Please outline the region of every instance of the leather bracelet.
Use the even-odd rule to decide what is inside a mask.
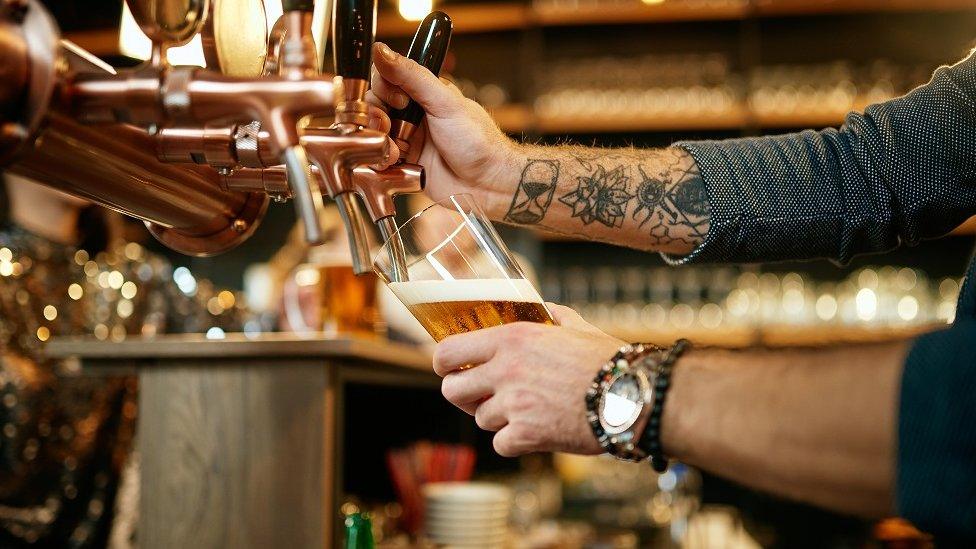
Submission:
[[[664,406],[675,362],[690,346],[690,342],[685,339],[679,339],[670,349],[664,357],[658,364],[654,390],[654,398],[647,424],[638,444],[641,451],[650,456],[652,468],[660,474],[668,469],[668,460],[664,454],[661,439],[661,426]]]

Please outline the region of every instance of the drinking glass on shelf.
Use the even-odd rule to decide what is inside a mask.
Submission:
[[[374,260],[373,269],[435,340],[439,341],[451,335],[519,321],[526,321],[551,324],[553,319],[538,292],[527,279],[499,235],[469,194],[458,194],[433,204],[415,215],[394,232]]]
[[[282,290],[283,320],[288,330],[298,333],[323,333],[329,335],[355,335],[368,337],[381,335],[384,329],[377,303],[377,280],[374,274],[357,275],[352,271],[351,260],[347,250],[331,250],[327,245],[310,249],[308,263],[297,266],[285,282]]]

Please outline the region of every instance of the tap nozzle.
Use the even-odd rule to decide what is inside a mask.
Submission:
[[[346,228],[352,259],[352,267],[355,274],[364,274],[372,271],[370,249],[366,229],[366,217],[363,212],[359,201],[353,192],[346,192],[334,197],[342,220]]]

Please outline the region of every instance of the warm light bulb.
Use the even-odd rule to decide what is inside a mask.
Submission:
[[[855,303],[857,315],[860,320],[867,321],[874,319],[877,309],[877,296],[874,291],[868,288],[863,288],[855,295]]]
[[[642,0],[642,4],[643,3],[647,5],[655,5],[662,4],[666,1],[664,0]]]
[[[433,0],[398,0],[398,10],[400,14],[405,20],[412,21],[421,21],[433,10]]]
[[[127,4],[123,2],[123,10],[120,31],[119,48],[121,53],[126,56],[142,60],[150,59],[152,47],[151,40],[144,34],[132,15]],[[190,42],[182,46],[168,49],[167,54],[168,61],[174,65],[191,65],[206,67],[206,63],[203,54],[201,37],[197,34]]]

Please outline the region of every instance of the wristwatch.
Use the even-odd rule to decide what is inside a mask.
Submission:
[[[587,392],[586,399],[588,413],[587,418],[594,433],[604,450],[621,460],[637,462],[646,459],[649,455],[639,443],[655,399],[657,366],[664,352],[662,348],[645,344],[632,344],[621,347],[615,356],[603,365]]]

